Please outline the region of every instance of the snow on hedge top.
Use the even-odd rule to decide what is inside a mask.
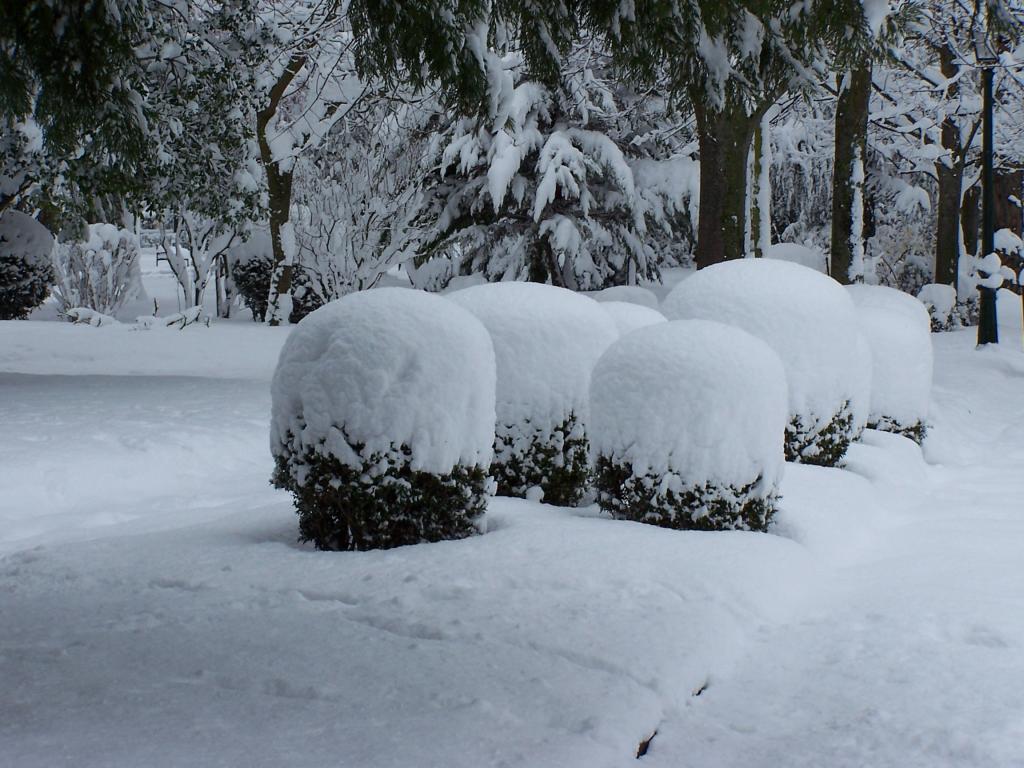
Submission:
[[[658,311],[649,307],[623,301],[603,301],[599,305],[612,319],[615,323],[620,335],[624,335],[642,327],[665,322],[666,318]]]
[[[54,238],[45,226],[30,216],[20,211],[7,210],[0,217],[0,257],[5,257],[38,265],[49,262],[54,242]]]
[[[593,300],[569,290],[539,283],[502,282],[471,287],[448,295],[448,299],[467,309],[479,318],[491,334],[497,363],[497,417],[499,425],[512,426],[527,420],[535,426],[558,426],[573,412],[586,421],[590,374],[598,358],[618,337],[616,326],[608,314]]]
[[[657,310],[659,305],[657,296],[649,289],[638,286],[614,286],[585,294],[600,302],[626,302],[644,306]]]
[[[873,368],[869,422],[874,423],[884,419],[890,419],[907,428],[927,418],[933,370],[933,355],[929,315],[924,305],[912,296],[889,287],[859,284],[846,287],[856,304],[861,329],[867,339],[872,354]]]
[[[779,482],[784,461],[783,442],[788,415],[787,388],[783,364],[768,345],[742,330],[720,323],[701,320],[684,320],[650,326],[635,331],[612,345],[595,366],[591,384],[591,414],[589,435],[593,452],[633,466],[634,474],[675,472],[687,483],[698,484],[710,482],[740,487],[761,476],[769,488]]]
[[[384,288],[347,295],[314,311],[297,325],[284,344],[272,382],[271,449],[276,456],[288,451],[299,454],[323,444],[326,451],[352,467],[362,463],[348,443],[365,443],[364,456],[405,444],[412,450],[412,468],[443,475],[457,464],[488,466],[494,438],[495,363],[493,349],[486,329],[469,313],[438,296],[404,288]]]
[[[769,343],[784,363],[788,381],[791,415],[829,420],[848,400],[853,410],[855,426],[865,423],[870,393],[870,357],[860,336],[854,304],[850,296],[839,283],[811,269],[792,263],[769,259],[739,259],[725,262],[700,270],[681,282],[666,298],[661,308],[669,320],[694,318],[721,321],[743,329]]]

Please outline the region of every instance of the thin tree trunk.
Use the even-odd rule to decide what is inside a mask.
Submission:
[[[767,112],[758,126],[755,139],[755,170],[757,174],[756,191],[755,220],[751,228],[756,237],[755,256],[763,257],[767,249],[771,246],[772,232],[771,200],[772,194],[771,173],[772,159],[771,136],[771,125]]]
[[[863,64],[848,73],[839,93],[835,121],[835,150],[832,189],[832,219],[830,252],[831,274],[838,282],[849,284],[856,276],[851,274],[854,258],[853,238],[855,221],[863,222],[863,211],[853,211],[858,184],[855,180],[855,168],[859,157],[862,164],[866,156],[866,141],[872,77],[872,63],[867,57]]]
[[[700,157],[700,196],[697,243],[695,256],[696,264],[699,269],[730,259],[742,258],[745,254],[748,161],[751,142],[761,115],[771,102],[753,115],[748,115],[743,107],[727,97],[724,109],[713,111],[701,104],[699,98],[694,98]]]
[[[289,222],[292,191],[292,176],[291,165],[285,170],[273,156],[268,135],[268,131],[286,90],[306,62],[306,56],[300,54],[293,57],[269,92],[266,106],[257,115],[257,136],[262,163],[267,177],[269,220],[274,263],[265,321],[272,327],[288,321],[284,297],[290,297],[293,267],[291,253],[286,252],[282,237],[282,231]]]

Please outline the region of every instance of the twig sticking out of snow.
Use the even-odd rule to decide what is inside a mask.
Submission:
[[[64,317],[74,324],[85,324],[96,327],[118,324],[117,320],[111,316],[86,307],[74,307],[63,313]]]
[[[186,309],[182,312],[163,317],[151,316],[139,316],[132,326],[132,330],[151,330],[155,328],[174,328],[182,329],[189,325],[202,323],[208,328],[210,324],[210,317],[202,315],[202,307],[197,306]],[[66,311],[63,316],[73,323],[88,325],[95,327],[118,325],[122,324],[116,318],[85,307],[76,307]]]

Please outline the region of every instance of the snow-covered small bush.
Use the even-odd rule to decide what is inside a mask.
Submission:
[[[525,496],[531,488],[540,487],[546,502],[561,505],[577,505],[589,487],[591,478],[587,436],[588,390],[592,368],[604,350],[619,337],[614,323],[595,301],[565,289],[537,283],[508,282],[476,286],[449,294],[448,298],[476,315],[488,329],[493,340],[497,365],[497,413],[494,463],[492,467],[500,495]]]
[[[229,249],[227,256],[232,285],[243,303],[252,311],[254,321],[263,322],[267,310],[271,277],[274,263],[269,233],[257,232],[246,241]],[[307,276],[299,265],[294,265],[292,275],[293,286],[292,297],[292,309],[288,322],[296,323],[323,304],[310,288]]]
[[[825,254],[819,249],[795,243],[776,243],[765,249],[763,257],[798,264],[827,275],[827,260]]]
[[[975,325],[978,323],[979,303],[976,292],[965,299],[958,298],[956,290],[950,285],[930,283],[923,286],[917,294],[918,300],[922,302],[930,317],[931,332],[945,332]]]
[[[666,318],[657,310],[644,305],[622,301],[602,301],[599,306],[614,320],[620,336],[642,327],[665,322]]]
[[[111,224],[88,224],[83,241],[58,242],[53,250],[53,263],[56,276],[55,296],[62,314],[73,308],[87,308],[104,315],[114,316],[121,307],[136,296],[141,285],[138,239],[134,233]]]
[[[932,378],[933,360],[929,315],[922,302],[907,294],[892,288],[860,284],[847,287],[856,305],[861,329],[868,342],[872,356],[872,381],[868,427],[902,434],[920,443],[924,439]]]
[[[293,493],[300,520],[300,537],[325,550],[363,550],[470,536],[486,506],[487,474],[494,438],[495,363],[492,345],[486,330],[472,315],[438,296],[401,288],[387,288],[351,294],[317,309],[298,324],[285,343],[272,382],[271,448],[276,464],[273,482]]]
[[[53,279],[53,272],[50,257],[53,246],[53,238],[45,226],[26,214],[16,210],[7,210],[0,217],[0,320],[19,319],[26,317],[47,298]]]
[[[713,319],[742,329],[766,342],[778,354],[784,365],[789,388],[790,420],[786,432],[786,457],[790,461],[830,466],[836,465],[867,422],[870,393],[871,367],[870,351],[862,337],[852,299],[842,286],[827,276],[797,264],[769,259],[743,259],[721,263],[701,270],[681,282],[662,303],[663,313],[670,319]]]
[[[629,285],[613,286],[597,291],[587,293],[587,295],[599,302],[625,302],[644,306],[654,310],[658,309],[659,304],[657,296],[650,290],[641,286]]]
[[[686,320],[654,325],[637,330],[613,344],[599,360],[592,375],[590,436],[597,474],[598,504],[614,516],[674,528],[713,530],[765,530],[774,515],[784,458],[783,445],[788,413],[786,378],[780,359],[764,342],[739,329],[710,321]]]

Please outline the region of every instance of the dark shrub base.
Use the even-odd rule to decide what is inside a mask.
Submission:
[[[893,419],[883,417],[876,421],[868,424],[868,428],[897,434],[912,440],[919,445],[922,444],[927,433],[927,424],[920,420],[911,425],[905,425]]]
[[[300,541],[311,541],[319,550],[359,550],[382,549],[417,543],[465,538],[477,532],[475,523],[485,511],[487,478],[484,468],[456,466],[449,474],[438,475],[410,469],[411,452],[404,445],[400,450],[388,456],[374,454],[366,459],[362,468],[356,469],[336,459],[310,450],[300,459],[302,483],[295,479],[295,469],[286,457],[278,455],[272,481],[275,486],[292,492],[299,517]],[[359,445],[352,448],[362,456]]]
[[[255,321],[263,322],[266,315],[273,264],[272,258],[265,256],[258,256],[244,262],[235,262],[231,268],[231,277],[237,291],[245,305],[251,310]],[[308,285],[308,279],[301,269],[293,266],[293,302],[289,322],[295,324],[322,304]]]
[[[590,487],[589,444],[583,429],[573,413],[568,418],[551,432],[533,427],[528,423],[504,428],[495,440],[495,458],[491,468],[497,482],[497,494],[504,496],[524,497],[531,487],[538,486],[544,491],[543,502],[561,506],[576,506]]]
[[[6,254],[0,254],[0,320],[23,319],[44,302],[49,293],[49,289],[54,279],[52,267],[48,262],[35,264]]]
[[[598,503],[602,509],[616,518],[646,523],[668,528],[692,530],[736,530],[767,531],[776,510],[779,497],[774,490],[766,495],[754,495],[761,478],[742,487],[708,485],[671,488],[682,484],[666,482],[666,477],[652,474],[635,475],[631,466],[599,456],[595,469]]]
[[[832,467],[837,466],[845,454],[850,444],[857,436],[853,427],[853,415],[850,403],[846,401],[840,409],[823,427],[815,424],[806,424],[799,416],[795,416],[787,427],[785,437],[785,450],[786,460],[790,462]]]

